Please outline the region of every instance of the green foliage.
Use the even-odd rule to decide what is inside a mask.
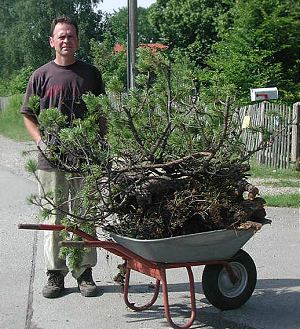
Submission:
[[[47,220],[52,213],[50,209],[44,208],[42,210],[41,208],[40,215],[43,220]],[[32,202],[34,201],[30,200],[31,203],[34,203]]]
[[[41,111],[38,118],[39,120],[39,124],[40,128],[44,133],[45,134],[50,136],[56,133],[61,129],[67,125],[67,116],[62,114],[57,108],[52,108],[45,110]]]
[[[80,268],[80,265],[83,257],[88,250],[88,248],[77,248],[61,247],[60,250],[60,257],[65,258],[67,259],[68,265],[71,269],[76,269]],[[66,230],[64,230],[59,233],[63,241],[83,241],[80,237],[70,233]],[[89,222],[88,222],[80,224],[80,229],[89,234],[94,235],[95,233],[95,229],[93,223]],[[67,227],[72,227],[77,228],[70,221],[67,217],[62,220],[62,224],[66,226]]]
[[[298,45],[299,37],[299,1],[295,0],[263,0],[238,1],[228,0],[217,1],[205,0],[181,1],[177,0],[157,0],[155,4],[146,9],[138,8],[137,22],[138,26],[138,43],[161,42],[169,46],[170,59],[173,60],[188,56],[202,70],[195,81],[195,88],[210,100],[218,98],[224,99],[224,95],[234,95],[244,103],[249,101],[249,88],[269,86],[278,86],[281,100],[287,102],[297,101],[300,95]],[[0,36],[0,70],[1,74],[0,91],[2,95],[12,94],[16,90],[24,90],[26,76],[30,67],[35,68],[51,59],[51,51],[46,38],[53,17],[61,13],[66,13],[78,19],[81,32],[81,48],[78,53],[78,57],[90,60],[92,56],[96,65],[101,71],[109,90],[126,91],[126,52],[113,53],[113,49],[116,43],[121,43],[126,47],[127,19],[126,7],[105,17],[100,13],[92,13],[92,4],[98,1],[82,1],[69,2],[56,0],[51,2],[32,0],[25,1],[15,0],[5,1],[0,10],[0,27],[3,32]],[[17,79],[10,84],[11,77]],[[13,45],[18,44],[17,50]]]
[[[7,87],[8,87],[10,82],[8,78],[3,78],[1,79],[0,80],[0,97],[4,97],[10,94],[10,92],[9,92]]]
[[[281,1],[274,0],[270,1],[251,0],[251,1],[238,1],[232,10],[234,19],[232,28],[222,33],[221,40],[213,47],[213,51],[207,62],[211,69],[207,73],[207,77],[203,76],[203,84],[207,83],[210,89],[212,85],[216,88],[231,85],[235,88],[239,97],[249,101],[249,88],[275,86],[279,88],[281,100],[290,102],[297,101],[299,97],[299,52],[297,44],[300,37],[300,25],[299,21],[300,5],[298,1],[289,0]]]
[[[222,22],[224,26],[225,22],[225,14],[236,1],[224,0],[220,1],[204,0],[193,0],[189,1],[173,0],[157,0],[155,4],[150,9],[150,18],[152,23],[158,30],[164,43],[168,45],[172,48],[179,48],[200,66],[204,66],[205,60],[210,51],[211,47],[218,39],[218,21]]]
[[[126,91],[127,69],[127,59],[126,52],[113,53],[113,45],[109,39],[105,39],[102,43],[96,42],[95,40],[91,40],[91,51],[94,58],[94,64],[98,67],[102,74],[103,79],[105,83],[106,89],[111,90],[118,90],[118,92]]]
[[[29,159],[26,163],[25,167],[26,171],[32,174],[35,174],[38,168],[36,160],[32,159]]]
[[[38,114],[40,110],[40,100],[39,96],[35,95],[32,95],[29,99],[28,106],[31,110],[32,108],[33,113],[35,113],[35,115],[39,115]]]
[[[90,160],[99,165],[107,158],[107,151],[103,137],[105,133],[106,127],[105,121],[103,117],[102,106],[102,96],[97,97],[91,94],[86,94],[83,97],[88,109],[84,119],[76,119],[71,122],[68,121],[67,116],[63,115],[57,108],[47,109],[41,111],[38,117],[39,126],[42,133],[42,138],[47,147],[44,151],[45,155],[51,163],[58,166],[62,165],[65,170],[69,172],[92,170],[85,166]],[[63,163],[59,162],[63,159]]]
[[[128,8],[121,8],[120,10],[112,14],[108,15],[106,24],[105,39],[110,40],[113,46],[118,43],[126,45],[127,41],[128,25]],[[155,28],[151,23],[149,16],[149,10],[138,6],[137,11],[137,29],[138,33],[137,35],[138,41],[137,39],[138,44],[144,43],[155,42],[159,37],[159,36]]]
[[[31,66],[22,68],[16,73],[14,75],[10,80],[6,93],[6,95],[23,94],[25,94],[28,81],[30,77],[33,72],[33,68]]]
[[[61,247],[60,250],[59,255],[61,258],[65,258],[68,259],[68,265],[72,270],[77,269],[79,269],[84,255],[86,253],[86,249],[82,248],[75,248]],[[81,240],[78,236],[74,236],[72,240],[73,241],[81,241]],[[65,236],[63,235],[61,236],[64,238],[62,239],[67,240]]]
[[[194,87],[193,78],[193,72],[186,61],[180,60],[175,62],[171,70],[169,58],[161,53],[153,54],[149,49],[140,49],[138,53],[137,76],[136,82],[138,90],[131,90],[129,94],[122,97],[122,106],[116,110],[112,111],[108,106],[107,113],[109,125],[109,143],[114,151],[122,147],[122,153],[125,149],[132,153],[138,146],[141,157],[149,155],[159,158],[166,155],[169,151],[173,156],[179,156],[186,152],[185,148],[188,138],[189,151],[192,152],[196,149],[200,149],[207,148],[203,145],[199,145],[205,140],[196,137],[197,131],[194,127],[196,126],[195,117],[187,115],[188,107],[182,106],[182,100],[189,97]],[[155,145],[169,138],[167,146],[166,144],[163,150]],[[173,108],[175,102],[180,102],[182,110]],[[170,83],[167,81],[170,74],[172,77]],[[191,143],[191,138],[198,142]],[[210,123],[202,121],[204,125]],[[200,108],[199,117],[202,115]],[[125,125],[124,126],[124,122],[129,122]]]

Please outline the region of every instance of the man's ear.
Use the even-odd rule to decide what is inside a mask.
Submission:
[[[53,41],[53,39],[50,35],[48,40],[51,47],[52,48],[54,48]]]

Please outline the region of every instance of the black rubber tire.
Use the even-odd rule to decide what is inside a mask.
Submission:
[[[229,310],[238,308],[244,304],[251,296],[255,288],[257,277],[256,267],[254,262],[249,254],[243,250],[239,250],[239,252],[228,261],[234,272],[237,277],[237,282],[232,283],[226,270],[222,265],[206,265],[202,275],[202,285],[204,294],[210,303],[221,310]]]

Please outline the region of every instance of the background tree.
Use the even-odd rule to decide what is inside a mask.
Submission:
[[[16,4],[17,0],[3,0],[2,4],[0,7],[0,27],[1,31],[0,38],[0,70],[2,78],[8,78],[7,73],[12,72],[12,67],[16,68],[20,67],[21,60],[20,59],[20,51],[19,47],[15,47],[17,43],[11,41],[16,39],[11,39],[12,35],[11,30],[15,22],[14,13],[13,9]],[[13,56],[11,56],[13,52],[13,48],[15,50]]]
[[[106,34],[106,38],[110,38],[113,45],[116,43],[120,43],[124,45],[127,43],[128,21],[128,10],[125,6],[118,11],[116,11],[112,14],[108,15],[107,19]],[[158,33],[153,25],[151,24],[149,14],[149,9],[138,7],[137,10],[137,30],[138,44],[143,43],[148,43],[157,41],[159,37]]]
[[[102,73],[103,79],[105,84],[108,89],[113,90],[119,90],[119,92],[123,92],[126,90],[127,76],[127,58],[126,47],[123,51],[115,52],[110,38],[105,38],[104,42],[98,42],[95,40],[91,40],[91,52],[94,59],[94,63],[99,69]]]
[[[213,1],[215,0],[192,0],[188,1],[174,0],[158,0],[150,8],[150,18],[152,23],[158,30],[163,41],[172,48],[176,48],[180,49],[199,65],[204,67],[206,57],[210,52],[211,47],[218,39],[218,21],[222,22],[222,27],[227,26],[227,19],[226,13],[236,1],[232,0]]]
[[[249,88],[277,86],[281,93],[280,98],[290,102],[299,100],[300,93],[299,58],[300,26],[300,3],[296,0],[248,0],[246,1],[238,1],[232,10],[233,24],[231,28],[220,35],[221,40],[213,46],[213,51],[206,63],[211,67],[209,73],[206,77],[210,88],[214,85],[218,87],[225,86],[235,88],[240,98],[249,99]]]

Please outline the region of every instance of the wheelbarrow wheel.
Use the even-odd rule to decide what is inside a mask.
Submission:
[[[210,303],[221,310],[229,310],[238,308],[244,304],[251,296],[255,288],[257,277],[256,267],[254,262],[249,254],[243,250],[239,250],[239,252],[228,261],[236,277],[233,283],[230,278],[228,272],[223,265],[206,265],[203,272],[202,281],[203,292]]]

